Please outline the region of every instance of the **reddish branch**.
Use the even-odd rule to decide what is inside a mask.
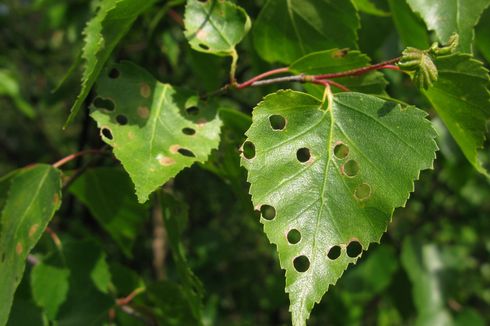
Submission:
[[[119,306],[123,306],[127,305],[139,294],[145,291],[145,289],[143,288],[138,288],[134,290],[131,293],[125,297],[121,298],[119,298],[116,300],[116,304]]]
[[[272,75],[289,72],[289,68],[285,67],[283,68],[279,68],[268,71],[258,75],[250,79],[245,82],[241,83],[236,86],[237,89],[241,89],[250,86],[256,82]]]
[[[58,168],[59,168],[65,164],[77,158],[78,157],[89,154],[98,155],[100,155],[104,153],[104,149],[88,149],[82,151],[71,154],[67,156],[52,164],[53,167]]]

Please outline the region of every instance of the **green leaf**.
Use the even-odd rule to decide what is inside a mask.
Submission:
[[[342,72],[370,65],[370,58],[366,55],[356,50],[352,51],[345,49],[331,49],[333,50],[322,51],[309,54],[297,60],[290,65],[290,71],[297,74],[302,73],[309,75],[314,75],[330,73]],[[363,75],[339,78],[335,78],[335,81],[345,86],[351,90],[365,93],[380,94],[385,93],[385,89],[387,82],[381,72],[377,71],[373,71]],[[317,97],[322,98],[324,87],[316,85],[305,85],[309,92]]]
[[[394,23],[402,43],[405,47],[409,46],[421,49],[429,48],[429,37],[424,24],[411,10],[406,1],[407,0],[388,0]]]
[[[0,96],[7,96],[11,98],[18,109],[22,113],[29,118],[35,118],[36,113],[33,107],[27,102],[23,98],[20,93],[19,84],[12,74],[7,70],[0,69]]]
[[[357,48],[357,30],[360,24],[356,9],[350,1],[327,0],[268,0],[262,9],[254,25],[253,34],[255,47],[259,55],[267,61],[289,63],[311,52],[324,50],[336,47],[342,47]]]
[[[490,4],[490,0],[474,0],[470,1],[456,0],[434,0],[430,1],[424,0],[407,0],[412,10],[420,15],[425,22],[429,30],[434,30],[438,38],[443,43],[447,43],[450,37],[454,33],[458,33],[460,36],[459,50],[463,52],[471,53],[474,34],[473,30],[485,8]]]
[[[286,290],[289,294],[293,325],[304,325],[314,304],[318,303],[331,284],[335,283],[349,264],[356,262],[362,250],[366,250],[371,242],[378,242],[385,231],[395,208],[404,205],[421,170],[431,168],[437,147],[434,140],[435,133],[424,112],[413,107],[405,107],[368,95],[357,93],[340,93],[334,96],[329,104],[303,93],[292,91],[280,91],[266,97],[254,110],[252,127],[247,131],[248,140],[242,145],[243,164],[248,170],[248,179],[253,203],[262,213],[261,222],[270,241],[277,246],[281,265],[286,271]]]
[[[377,5],[373,4],[370,0],[352,0],[353,3],[359,11],[369,14],[377,16],[388,16],[391,14],[390,13],[380,9],[375,6]]]
[[[486,122],[490,117],[490,94],[488,89],[489,81],[488,71],[483,67],[482,63],[465,54],[454,54],[454,55],[438,57],[435,61],[439,74],[438,81],[424,93],[434,107],[468,160],[479,172],[487,174],[478,157],[478,150],[482,148],[485,139],[486,129]]]
[[[133,186],[127,174],[123,170],[112,168],[98,168],[87,171],[72,184],[70,191],[83,203],[88,207],[92,215],[97,221],[111,236],[123,251],[126,256],[131,257],[131,251],[135,240],[139,232],[142,228],[149,215],[145,206],[138,204],[137,199],[132,192]]]
[[[476,28],[476,45],[477,47],[485,58],[488,63],[490,63],[490,8],[483,13],[483,14]]]
[[[39,164],[18,171],[11,179],[11,183],[7,198],[1,216],[0,251],[0,303],[0,325],[6,325],[14,294],[24,272],[26,259],[29,253],[38,241],[47,225],[60,205],[61,201],[61,172],[49,165]]]
[[[217,108],[211,99],[208,103],[200,100],[190,92],[175,88],[168,84],[160,83],[146,71],[135,65],[127,63],[116,65],[101,77],[97,86],[97,94],[91,114],[101,129],[101,138],[113,148],[114,153],[130,176],[136,187],[136,192],[139,202],[145,202],[150,194],[183,169],[190,166],[195,162],[205,162],[211,150],[218,146],[221,123],[217,114]]]
[[[195,50],[202,52],[210,53],[222,56],[228,56],[235,54],[235,46],[242,40],[249,30],[251,25],[250,19],[245,11],[240,7],[226,0],[212,0],[206,1],[192,0],[188,0],[186,8],[184,21],[186,30],[185,33],[191,47]]]
[[[39,264],[35,265],[31,273],[31,279],[32,295],[37,305],[43,308],[48,318],[51,320],[55,319],[60,306],[66,299],[69,288],[69,281],[68,281],[70,273],[68,269],[48,265],[40,262]]]
[[[137,0],[100,0],[97,13],[87,24],[83,32],[85,45],[82,51],[82,60],[84,61],[80,92],[71,109],[70,114],[65,124],[65,128],[73,121],[107,61],[110,57],[113,50],[130,29],[137,17],[151,7],[156,0],[150,0],[142,2]]]
[[[399,67],[403,70],[409,72],[415,85],[421,89],[426,89],[433,85],[433,84],[438,78],[438,71],[436,66],[431,55],[426,50],[422,50],[410,47],[408,47],[402,52],[402,56],[398,64]]]

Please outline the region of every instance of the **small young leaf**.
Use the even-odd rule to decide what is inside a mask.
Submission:
[[[359,18],[355,8],[351,2],[346,0],[268,0],[262,9],[254,25],[253,34],[255,47],[259,55],[264,59],[270,62],[290,63],[299,58],[309,53],[337,47],[357,48],[357,30],[359,26]]]
[[[0,286],[0,325],[4,325],[7,320],[15,291],[23,275],[26,259],[30,251],[38,241],[47,225],[60,205],[61,201],[61,172],[49,165],[39,164],[18,171],[11,179],[10,189],[1,215],[0,252],[0,273],[1,277]]]
[[[435,61],[439,74],[438,81],[424,93],[434,107],[468,160],[480,173],[488,174],[478,158],[478,150],[482,148],[485,139],[486,129],[486,122],[490,117],[490,105],[489,78],[487,69],[480,62],[465,54],[455,54],[451,55],[438,57]]]
[[[55,320],[59,307],[66,299],[69,287],[69,273],[70,275],[69,269],[52,266],[42,263],[41,263],[34,266],[31,273],[31,279],[32,295],[36,303],[43,308],[47,316],[51,320]]]
[[[402,56],[398,64],[398,65],[402,70],[412,72],[412,79],[414,83],[418,88],[422,89],[426,89],[433,85],[433,84],[438,78],[438,71],[436,66],[433,61],[433,59],[427,50],[422,50],[410,47],[408,47],[403,51]]]
[[[129,30],[138,16],[151,7],[156,0],[148,0],[143,2],[136,0],[103,0],[99,2],[97,13],[87,24],[83,32],[85,39],[85,43],[82,54],[82,58],[84,62],[80,93],[72,107],[70,114],[65,124],[65,127],[73,121],[89,92],[114,49],[122,38]]]
[[[87,206],[93,216],[110,235],[128,257],[132,256],[131,251],[135,239],[147,219],[148,214],[145,206],[138,204],[136,196],[132,192],[133,186],[127,174],[120,169],[108,168],[98,168],[87,171],[72,184],[70,191],[83,203]]]
[[[470,1],[452,0],[434,0],[430,1],[424,0],[407,0],[412,10],[420,15],[427,25],[428,29],[435,31],[437,36],[442,43],[447,43],[450,37],[454,33],[459,33],[461,40],[459,44],[459,48],[462,52],[471,53],[474,36],[474,28],[485,8],[489,7],[490,0],[474,0]]]
[[[341,72],[370,65],[370,58],[366,55],[356,50],[350,51],[347,49],[333,49],[331,50],[316,52],[309,54],[297,60],[290,65],[290,71],[298,74],[301,73],[312,75]],[[353,91],[375,94],[384,94],[387,83],[382,73],[378,71],[373,71],[362,75],[334,79],[338,82]],[[323,94],[324,87],[316,85],[304,85],[311,94],[321,98]]]
[[[114,153],[130,176],[136,187],[136,192],[139,202],[146,201],[150,193],[165,183],[183,169],[190,166],[195,162],[205,162],[212,149],[218,147],[221,122],[217,114],[217,106],[211,101],[203,102],[191,93],[159,82],[145,70],[133,64],[127,63],[111,66],[98,82],[97,89],[98,96],[94,101],[91,115],[101,129],[102,139],[113,147]]]
[[[235,51],[235,47],[244,37],[250,29],[251,23],[247,13],[240,7],[226,0],[212,0],[206,1],[192,0],[188,0],[185,12],[185,17],[184,21],[186,29],[185,34],[192,48],[198,51],[224,56],[232,55]]]
[[[331,284],[335,283],[349,264],[354,263],[371,242],[378,242],[385,231],[395,208],[404,205],[421,170],[431,168],[437,147],[434,139],[435,133],[424,112],[413,107],[405,107],[368,95],[357,93],[341,93],[334,95],[331,104],[325,103],[309,95],[293,91],[281,91],[268,96],[254,109],[252,126],[247,132],[248,142],[254,146],[254,155],[242,159],[243,165],[247,168],[252,200],[256,208],[262,212],[261,222],[270,241],[277,246],[281,265],[286,271],[286,290],[290,296],[293,325],[297,326],[304,325],[314,304],[318,303]],[[269,119],[273,115],[281,115],[287,121],[283,130],[273,130]],[[299,236],[291,237],[297,231]]]

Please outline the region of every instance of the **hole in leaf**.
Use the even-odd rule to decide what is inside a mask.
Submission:
[[[116,121],[121,125],[126,125],[128,122],[128,120],[126,116],[124,115],[117,115],[116,117]]]
[[[111,78],[114,79],[118,78],[120,74],[118,69],[114,68],[112,69],[111,69],[108,75],[110,79]]]
[[[354,258],[360,255],[362,251],[362,245],[357,241],[353,241],[349,243],[346,250],[349,257]]]
[[[368,199],[371,195],[371,188],[368,184],[364,183],[362,183],[356,187],[354,194],[357,199],[362,200]]]
[[[198,45],[201,49],[208,50],[209,50],[209,46],[205,45],[206,44],[199,43]]]
[[[342,166],[344,174],[350,177],[353,177],[357,175],[359,171],[359,164],[354,160],[349,160]]]
[[[245,141],[242,147],[242,151],[243,155],[246,159],[251,159],[255,157],[255,147],[253,143],[249,141]]]
[[[103,136],[110,140],[114,139],[113,138],[113,136],[111,130],[107,128],[102,128],[102,130],[101,131]]]
[[[287,235],[287,239],[290,244],[297,244],[301,239],[301,233],[297,229],[293,229],[289,231]]]
[[[334,260],[340,257],[341,251],[341,250],[340,246],[336,245],[332,247],[331,247],[327,255],[329,259]]]
[[[309,259],[305,256],[303,255],[295,258],[293,262],[295,269],[299,272],[305,272],[309,269],[310,263]]]
[[[298,160],[299,161],[303,163],[306,162],[310,159],[311,155],[309,149],[307,148],[301,148],[297,151],[296,155]]]
[[[193,107],[186,108],[186,112],[188,115],[195,116],[199,114],[199,108],[196,106],[191,106]]]
[[[261,215],[264,219],[269,220],[270,220],[274,219],[276,215],[276,211],[274,207],[269,205],[262,205],[260,208]]]
[[[195,157],[195,154],[190,150],[183,148],[179,148],[178,150],[178,154],[179,153],[184,156],[189,157]]]
[[[115,106],[114,105],[113,101],[112,101],[109,99],[105,99],[100,97],[96,97],[93,103],[95,107],[99,108],[100,109],[105,109],[109,111],[113,111]]]
[[[269,117],[270,124],[273,130],[282,130],[285,128],[286,124],[286,120],[283,116],[279,115],[273,115]]]
[[[183,128],[182,131],[185,135],[193,135],[197,132],[194,129],[190,128]]]
[[[348,156],[349,152],[349,147],[341,143],[341,144],[336,145],[334,149],[334,155],[339,159],[343,159]]]

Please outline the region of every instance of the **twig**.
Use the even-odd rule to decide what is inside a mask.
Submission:
[[[245,88],[260,80],[270,76],[272,75],[289,72],[289,68],[287,67],[283,67],[285,68],[279,68],[268,71],[258,75],[244,82],[237,85],[236,88],[239,89]]]
[[[145,290],[145,288],[141,287],[139,288],[137,288],[130,293],[130,294],[125,297],[116,299],[116,304],[119,306],[123,306],[127,305],[138,295],[144,292]]]
[[[59,168],[65,164],[75,159],[80,156],[90,154],[100,155],[105,153],[104,148],[102,149],[90,149],[84,150],[71,154],[52,164],[53,167],[58,168]]]
[[[350,70],[342,72],[325,74],[315,75],[314,79],[318,80],[325,79],[331,79],[350,76],[356,76],[364,74],[374,70],[387,69],[392,69],[393,65],[392,64],[397,62],[401,59],[398,57],[393,59],[389,60],[376,64],[360,68]]]
[[[165,262],[167,254],[167,232],[164,224],[162,207],[159,196],[155,196],[154,202],[154,206],[152,211],[153,229],[153,239],[152,243],[153,255],[153,265],[156,276],[158,280],[163,280],[166,276]]]

